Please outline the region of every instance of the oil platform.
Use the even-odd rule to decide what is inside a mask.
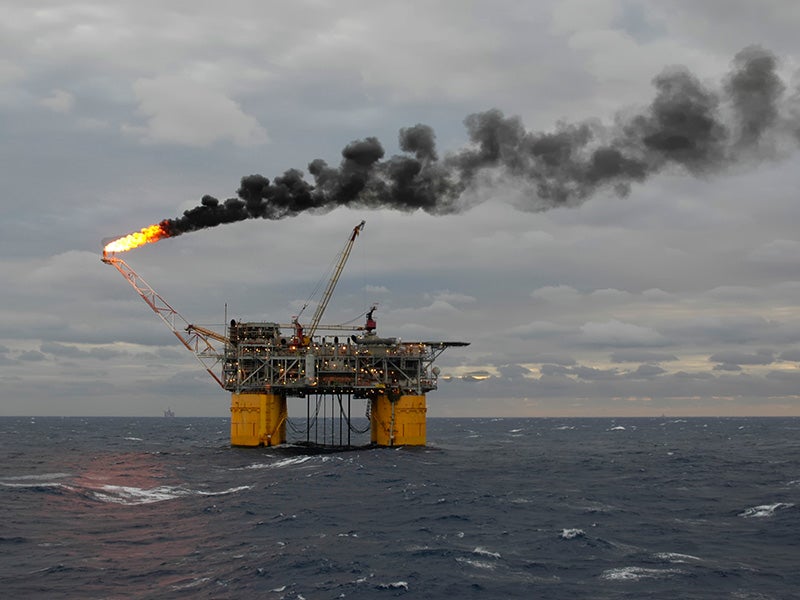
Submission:
[[[216,382],[231,395],[231,444],[235,446],[276,446],[287,442],[287,424],[291,426],[287,399],[305,399],[306,427],[292,427],[302,438],[291,442],[312,446],[351,447],[351,433],[366,434],[351,421],[352,400],[366,400],[370,443],[377,446],[426,445],[426,393],[436,389],[439,370],[433,363],[446,348],[465,345],[469,342],[428,341],[405,342],[393,337],[381,337],[376,333],[375,306],[367,311],[364,326],[321,325],[321,319],[358,235],[366,225],[363,220],[353,229],[336,263],[333,273],[309,323],[303,326],[295,316],[290,323],[229,321],[222,333],[190,323],[172,307],[126,263],[107,247],[100,260],[115,267],[175,335],[198,359]],[[334,334],[320,336],[323,330]]]

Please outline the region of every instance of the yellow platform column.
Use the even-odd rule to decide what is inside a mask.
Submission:
[[[422,446],[426,445],[426,395],[400,395],[395,402],[391,401],[388,395],[382,394],[372,399],[370,416],[371,426],[371,443],[381,446],[397,446],[401,445]]]
[[[232,393],[231,398],[231,445],[252,447],[280,445],[286,441],[286,427],[287,409],[285,396],[277,394],[257,393],[244,393],[240,394]]]

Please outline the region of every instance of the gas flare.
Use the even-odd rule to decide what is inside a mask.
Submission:
[[[140,231],[131,233],[112,241],[105,246],[103,250],[104,254],[128,251],[143,245],[156,242],[166,237],[172,237],[168,230],[163,223],[158,223],[141,229]]]

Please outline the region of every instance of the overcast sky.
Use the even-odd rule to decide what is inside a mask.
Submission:
[[[348,143],[376,136],[388,158],[403,153],[398,131],[421,123],[432,127],[441,168],[482,149],[464,118],[487,111],[540,141],[557,132],[591,131],[576,169],[548,170],[529,156],[535,175],[501,159],[450,173],[462,184],[445,211],[368,208],[365,200],[276,220],[253,219],[186,234],[132,251],[124,259],[191,322],[219,326],[227,318],[289,322],[329,268],[355,224],[367,220],[324,320],[339,324],[360,316],[377,301],[378,333],[409,340],[464,340],[472,345],[448,350],[438,361],[444,378],[427,399],[431,416],[800,415],[800,258],[797,143],[800,4],[792,0],[702,0],[408,1],[81,2],[8,0],[0,8],[0,211],[0,415],[158,415],[169,406],[179,415],[228,415],[229,399],[115,270],[99,261],[101,241],[183,213],[207,194],[223,199],[235,197],[243,175],[274,177],[296,167],[313,184],[307,165],[317,157],[336,168]],[[649,110],[665,74],[689,73],[718,118],[711,161],[699,166],[687,158],[653,150],[651,121],[635,121]],[[749,100],[736,105],[727,94],[742,51],[769,66],[773,110]],[[619,148],[632,175],[604,179],[585,169],[598,146]],[[541,185],[541,168],[558,185],[577,171],[591,183],[553,202]]]

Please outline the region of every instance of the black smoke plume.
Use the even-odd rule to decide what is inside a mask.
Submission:
[[[292,169],[271,181],[259,174],[243,177],[236,197],[221,202],[210,195],[180,217],[162,222],[162,226],[173,235],[251,218],[279,219],[308,211],[325,212],[340,206],[393,209],[407,211],[421,209],[434,215],[462,211],[461,195],[478,184],[477,175],[489,168],[529,189],[529,210],[578,205],[603,187],[622,195],[628,194],[631,185],[672,166],[697,176],[718,172],[738,162],[767,154],[773,137],[782,132],[800,133],[800,112],[785,95],[785,86],[776,72],[776,56],[756,45],[739,51],[728,74],[717,89],[709,89],[684,67],[669,68],[653,79],[656,95],[648,107],[632,114],[619,114],[611,127],[592,121],[580,123],[559,123],[551,133],[528,132],[518,117],[507,117],[498,109],[470,115],[464,121],[470,141],[464,149],[439,158],[435,146],[435,133],[429,126],[421,124],[400,130],[399,145],[404,154],[384,159],[384,148],[374,136],[349,143],[342,151],[342,161],[336,168],[317,158],[306,167],[314,183],[305,180],[302,172]]]

